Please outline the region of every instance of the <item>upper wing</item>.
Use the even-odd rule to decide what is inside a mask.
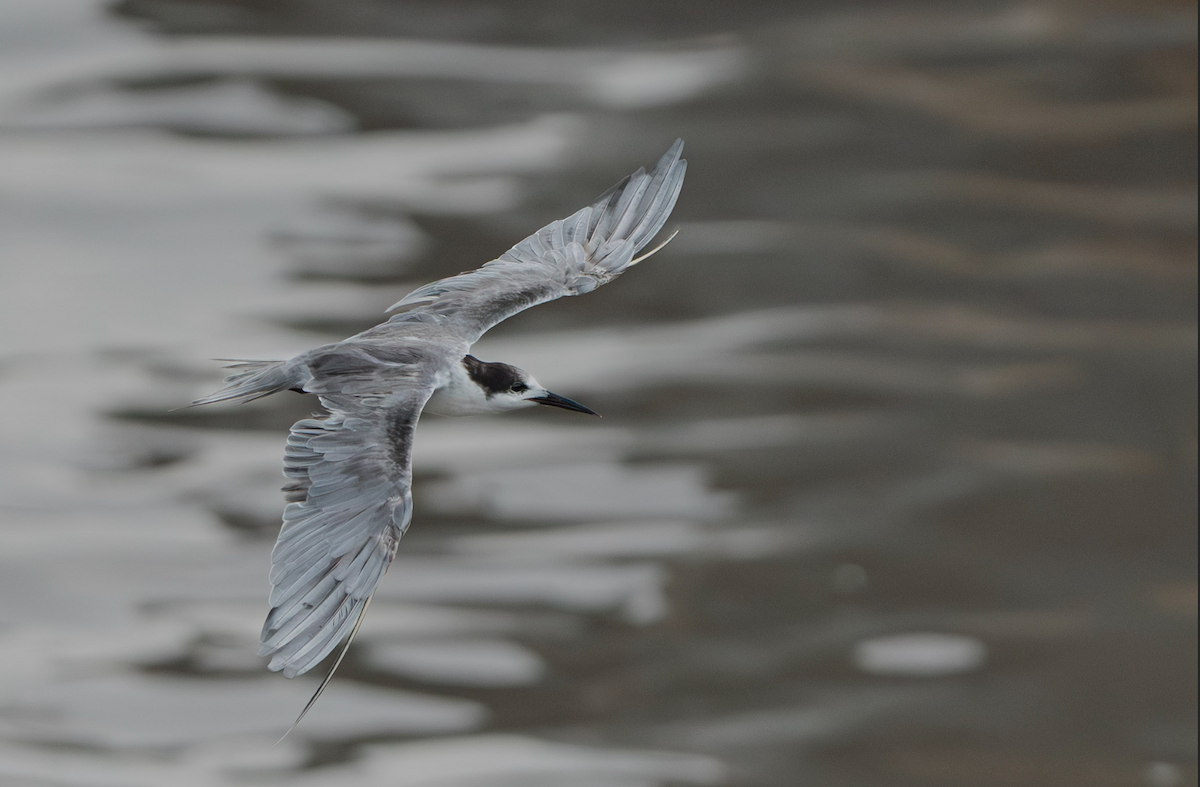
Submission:
[[[491,327],[509,317],[532,306],[561,297],[589,292],[619,275],[638,260],[634,256],[659,232],[675,205],[686,170],[686,161],[681,159],[683,140],[677,140],[648,175],[641,168],[601,196],[596,203],[565,219],[555,221],[481,268],[419,287],[388,310],[408,309],[388,322],[433,320],[452,329],[459,336],[472,344]]]
[[[269,668],[293,677],[314,667],[354,628],[392,558],[411,517],[411,447],[417,420],[432,391],[432,384],[419,365],[387,363],[355,346],[342,346],[308,363],[314,376],[305,389],[318,394],[330,413],[325,419],[302,419],[292,427],[285,454],[285,475],[292,479],[284,488],[290,502],[284,513],[284,523],[272,554],[270,611],[263,629],[260,655],[272,655]]]

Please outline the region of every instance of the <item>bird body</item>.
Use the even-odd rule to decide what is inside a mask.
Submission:
[[[262,631],[260,655],[271,655],[268,667],[293,678],[317,665],[345,639],[348,644],[411,519],[411,446],[421,411],[454,416],[494,413],[542,405],[596,414],[581,404],[548,391],[526,371],[507,364],[482,361],[469,354],[471,346],[494,324],[539,303],[592,291],[659,249],[635,257],[661,229],[676,202],[686,169],[678,140],[648,174],[641,170],[624,179],[588,207],[551,224],[478,269],[419,287],[388,310],[398,312],[382,323],[344,341],[309,350],[287,361],[238,361],[222,390],[193,403],[245,402],[288,389],[316,394],[328,415],[300,420],[291,429],[284,455],[286,505],[279,537],[272,553],[270,610]],[[311,707],[338,666],[336,662],[304,711]]]

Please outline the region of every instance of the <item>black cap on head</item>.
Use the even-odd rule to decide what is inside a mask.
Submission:
[[[494,395],[512,391],[514,384],[523,383],[522,373],[515,367],[502,363],[484,362],[470,355],[466,355],[463,359],[463,364],[470,379],[482,388],[489,398]]]

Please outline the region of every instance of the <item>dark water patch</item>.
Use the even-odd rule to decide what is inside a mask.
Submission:
[[[208,35],[235,32],[248,35],[329,36],[427,38],[490,43],[555,46],[588,45],[602,40],[612,45],[629,45],[727,32],[731,26],[749,27],[766,22],[791,6],[777,0],[739,10],[735,16],[724,3],[712,1],[690,5],[685,14],[672,4],[651,10],[635,4],[612,4],[603,7],[532,0],[506,6],[501,10],[487,2],[443,3],[415,0],[397,4],[375,0],[353,0],[333,6],[308,0],[292,0],[280,3],[123,0],[112,8],[118,14],[153,23],[164,34]],[[623,20],[635,13],[643,22],[632,28]]]
[[[242,536],[255,540],[273,542],[277,536],[281,522],[279,517],[256,516],[246,511],[226,510],[216,506],[212,511],[221,524]]]
[[[719,364],[715,362],[706,369],[705,381],[688,384],[667,382],[633,391],[609,391],[593,393],[589,398],[599,406],[620,413],[616,417],[636,423],[684,424],[694,418],[722,413],[745,415],[780,413],[821,414],[879,412],[888,410],[899,404],[900,398],[876,391],[822,384],[798,385],[788,382],[745,385],[733,374],[723,373]]]
[[[340,108],[356,118],[361,131],[482,129],[493,126],[522,122],[532,115],[547,112],[571,112],[586,109],[591,104],[565,87],[547,86],[533,94],[523,85],[483,84],[474,80],[446,78],[416,78],[394,79],[378,78],[329,81],[280,80],[279,89],[286,93],[320,99]]]

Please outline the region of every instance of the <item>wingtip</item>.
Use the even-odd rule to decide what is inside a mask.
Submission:
[[[664,154],[661,161],[671,161],[672,163],[681,159],[682,152],[685,144],[683,138],[677,138]]]
[[[684,140],[678,137],[673,144],[662,154],[652,169],[651,174],[654,175],[671,169],[683,161],[681,158],[684,145]],[[638,172],[644,172],[642,169]]]
[[[322,695],[332,679],[334,674],[344,659],[361,626],[373,595],[367,597],[349,634],[338,656],[316,690],[291,726],[273,746],[277,746],[293,732]],[[286,677],[294,677],[288,674],[286,668],[284,672]]]

